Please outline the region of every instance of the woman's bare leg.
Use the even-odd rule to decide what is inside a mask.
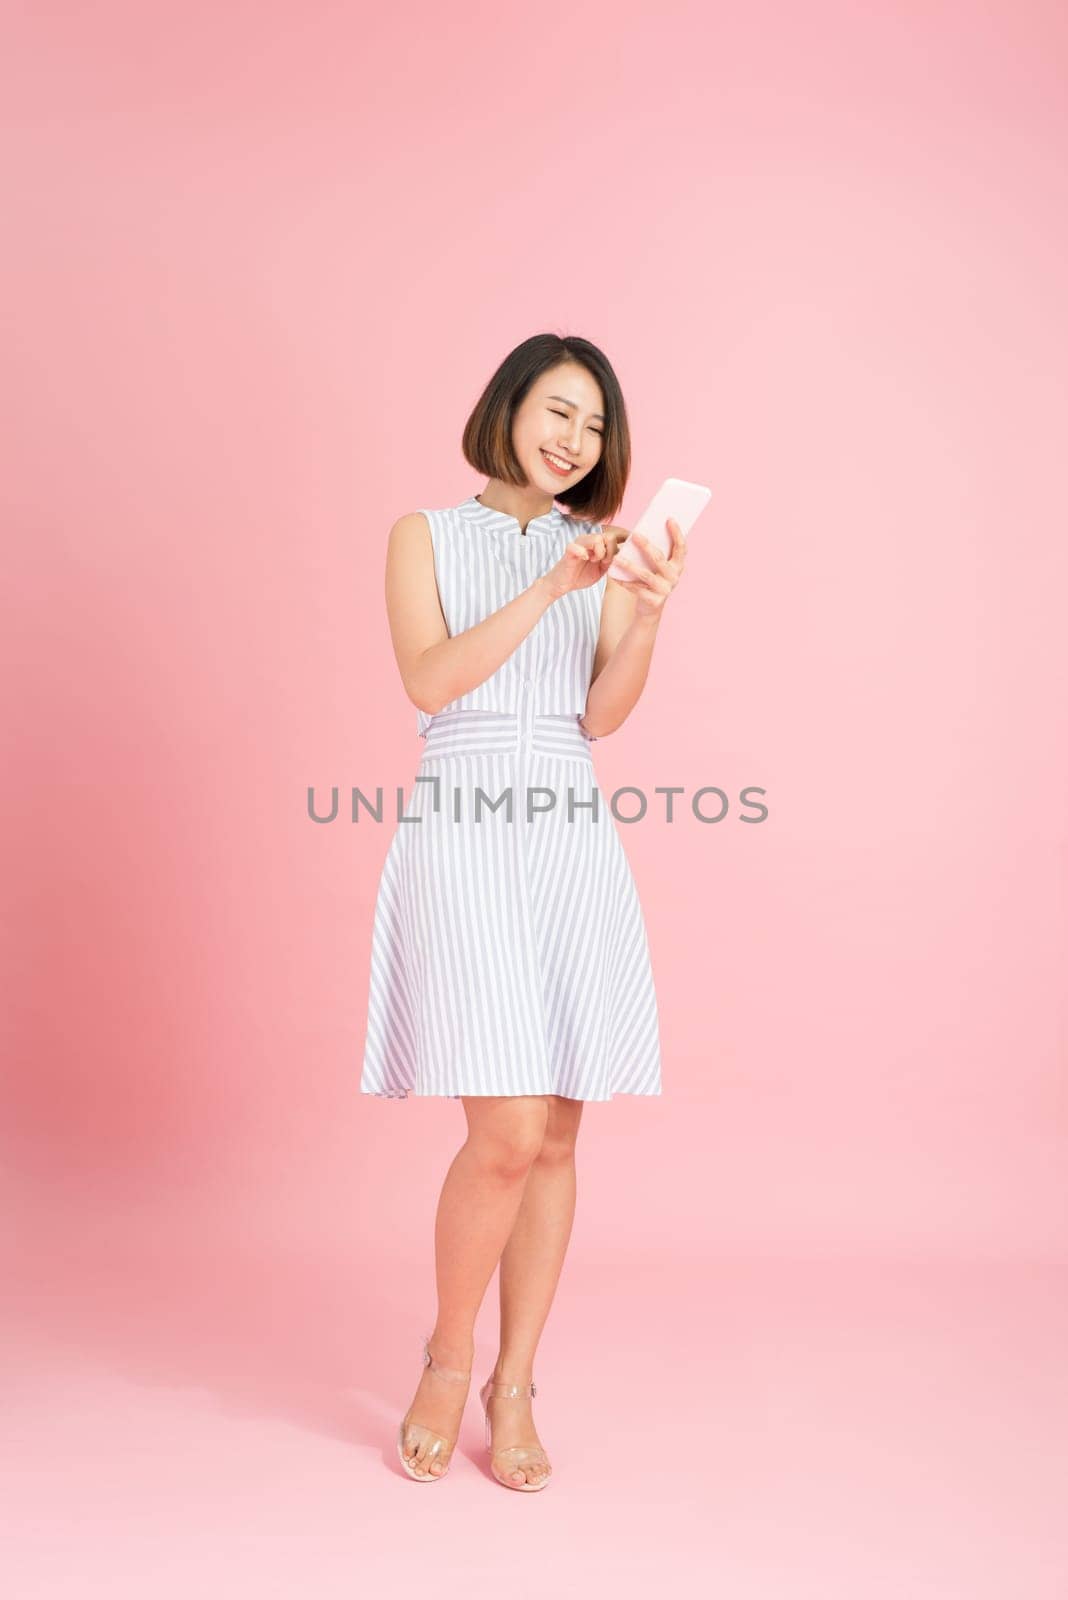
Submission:
[[[435,1224],[435,1248],[438,1313],[429,1345],[433,1357],[444,1366],[465,1371],[472,1366],[475,1320],[487,1286],[514,1225],[531,1165],[542,1147],[548,1119],[547,1096],[463,1097],[469,1135],[452,1161],[441,1190]],[[468,1389],[460,1384],[446,1384],[424,1369],[412,1403],[410,1419],[448,1438],[456,1437]],[[414,1452],[408,1458],[421,1470],[422,1452]],[[436,1461],[428,1470],[441,1471]]]
[[[553,1299],[572,1230],[576,1195],[575,1148],[583,1101],[549,1095],[549,1113],[543,1143],[529,1170],[516,1220],[500,1259],[500,1347],[493,1377],[510,1383],[527,1384],[532,1380],[535,1354]],[[519,1443],[540,1443],[533,1421],[530,1397],[489,1400],[495,1450]],[[542,1474],[535,1468],[517,1473],[516,1481],[535,1480]]]

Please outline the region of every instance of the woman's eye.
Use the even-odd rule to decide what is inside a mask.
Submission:
[[[551,413],[562,417],[567,421],[567,414],[553,408],[549,408]],[[603,431],[596,428],[592,429],[598,436],[603,437]]]

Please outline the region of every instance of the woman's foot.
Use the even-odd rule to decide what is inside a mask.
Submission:
[[[506,1486],[521,1488],[527,1485],[541,1488],[551,1473],[551,1465],[539,1439],[533,1418],[531,1390],[535,1387],[532,1382],[517,1382],[496,1370],[479,1393],[488,1419],[488,1437],[494,1474]],[[497,1390],[497,1394],[489,1393],[491,1385]]]
[[[399,1431],[402,1459],[420,1477],[440,1477],[447,1471],[460,1426],[470,1384],[473,1347],[441,1345],[432,1335],[424,1344],[424,1361],[429,1353],[431,1361],[425,1364],[413,1399]]]

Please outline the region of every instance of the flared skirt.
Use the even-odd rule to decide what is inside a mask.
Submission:
[[[382,867],[374,912],[361,1092],[385,1097],[555,1094],[583,1100],[607,1100],[618,1094],[661,1094],[659,1020],[650,951],[637,889],[615,820],[597,783],[587,739],[574,717],[539,715],[521,724],[504,713],[462,711],[437,715]]]

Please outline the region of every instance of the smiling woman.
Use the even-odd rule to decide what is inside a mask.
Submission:
[[[497,483],[531,491],[536,488],[528,467],[532,450],[542,458],[536,484],[586,522],[601,523],[611,518],[621,504],[631,464],[631,442],[625,403],[615,373],[601,351],[585,339],[538,335],[515,348],[494,374],[465,426],[461,444],[466,461]],[[549,464],[549,453],[568,467],[562,474]]]
[[[597,783],[590,750],[594,738],[617,727],[641,692],[657,622],[636,620],[631,587],[606,576],[626,531],[611,525],[630,471],[630,440],[620,387],[605,356],[585,340],[545,334],[512,350],[488,384],[463,430],[463,455],[488,481],[459,504],[409,513],[392,527],[386,559],[386,601],[398,667],[425,747],[403,819],[387,851],[375,904],[362,1093],[379,1097],[434,1096],[462,1101],[469,1134],[444,1179],[435,1233],[439,1303],[434,1332],[424,1342],[424,1372],[396,1442],[407,1475],[429,1483],[448,1471],[470,1372],[475,1317],[494,1267],[501,1266],[501,1350],[494,1372],[481,1391],[494,1476],[505,1486],[528,1491],[544,1487],[552,1470],[530,1415],[533,1360],[567,1245],[574,1205],[574,1147],[584,1102],[661,1094],[659,1018],[649,948],[639,897],[615,819]],[[597,678],[599,723],[587,724],[591,686]]]

